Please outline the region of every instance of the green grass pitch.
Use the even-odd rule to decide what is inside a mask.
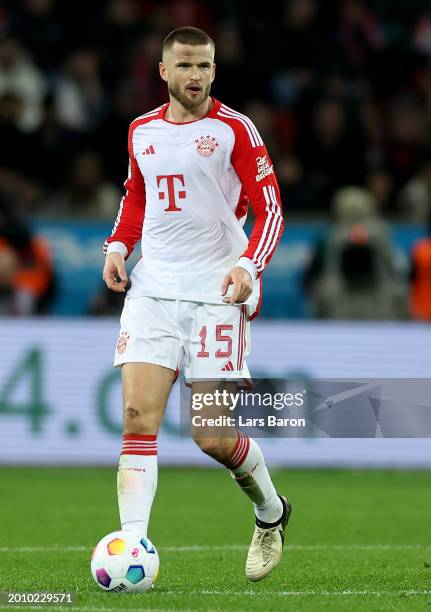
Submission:
[[[112,594],[99,591],[90,574],[89,563],[92,548],[103,535],[118,528],[114,469],[76,468],[1,468],[0,475],[0,591],[75,591],[77,600],[73,609],[87,611],[119,610],[221,610],[225,611],[333,610],[342,611],[431,610],[431,472],[281,470],[272,472],[278,491],[288,495],[293,505],[283,561],[274,573],[262,582],[250,584],[244,576],[244,562],[253,527],[253,518],[250,504],[223,469],[161,469],[149,534],[158,548],[161,560],[159,579],[154,590],[143,594]]]

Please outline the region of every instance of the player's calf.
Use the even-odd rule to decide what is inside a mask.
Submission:
[[[229,423],[232,419],[231,404],[231,394],[236,391],[236,383],[223,381],[194,381],[192,385],[192,396],[206,399],[205,403],[199,407],[199,411],[192,409],[191,430],[193,439],[202,451],[221,463],[227,466],[237,439],[236,429]]]

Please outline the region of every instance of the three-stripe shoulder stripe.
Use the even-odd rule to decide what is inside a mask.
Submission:
[[[165,105],[161,105],[155,109],[145,114],[140,116],[133,120],[131,124],[132,136],[132,141],[133,143],[134,130],[139,127],[141,126],[140,121],[149,119],[156,118],[159,113],[160,109]]]
[[[277,195],[274,186],[263,186],[263,191],[266,203],[266,210],[268,214],[265,223],[261,237],[252,261],[256,264],[258,271],[263,271],[266,260],[271,253],[276,243],[283,218],[280,205],[277,200]]]
[[[263,146],[263,142],[261,137],[257,129],[254,125],[252,121],[246,116],[222,104],[217,114],[222,117],[236,120],[243,124],[247,132],[253,147]]]
[[[158,114],[160,110],[164,105],[160,105],[160,106],[134,119],[132,122],[133,123],[136,121],[150,117]]]
[[[159,113],[159,112],[163,105],[162,105],[151,111],[136,118],[131,122],[130,126],[133,131],[136,128],[140,126],[140,121],[144,121],[148,119],[156,118]]]

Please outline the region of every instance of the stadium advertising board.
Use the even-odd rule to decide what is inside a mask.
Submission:
[[[112,368],[111,361],[118,331],[117,321],[110,319],[47,319],[36,320],[1,320],[2,353],[0,359],[0,462],[4,464],[116,464],[121,446],[122,423],[119,372]],[[315,378],[426,378],[429,374],[429,355],[431,351],[431,328],[422,325],[297,323],[255,321],[252,337],[253,347],[249,361],[250,369],[254,377],[293,378],[305,381]],[[314,465],[319,466],[431,466],[429,440],[425,438],[382,438],[372,439],[280,437],[260,440],[266,455],[272,466]],[[180,384],[176,383],[172,392],[165,421],[159,439],[159,459],[164,464],[212,464],[180,430]]]

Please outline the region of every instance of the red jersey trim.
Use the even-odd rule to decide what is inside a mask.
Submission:
[[[242,186],[238,201],[235,211],[235,216],[240,220],[247,216],[249,203],[249,199],[243,187]]]
[[[157,119],[161,106],[151,111],[134,119],[129,126],[128,137],[129,169],[128,176],[124,184],[126,192],[120,201],[120,205],[111,235],[105,242],[103,248],[104,253],[106,254],[109,243],[116,241],[122,242],[127,248],[128,253],[127,258],[131,254],[136,243],[141,238],[145,213],[145,181],[139,169],[133,150],[133,133],[136,128]]]
[[[133,151],[133,133],[136,128],[140,126],[148,123],[159,118],[159,114],[161,109],[163,109],[163,106],[155,109],[143,115],[138,117],[132,121],[129,128],[128,141],[128,145],[129,155],[131,159],[135,159]]]
[[[248,117],[222,104],[216,118],[225,123],[232,129],[234,136],[234,143],[231,154],[231,163],[240,181],[242,187],[240,196],[235,213],[238,219],[245,215],[244,202],[242,202],[242,210],[238,209],[242,195],[246,195],[253,209],[255,216],[253,228],[247,248],[242,256],[247,257],[255,264],[258,274],[262,273],[272,256],[279,241],[284,228],[280,194],[276,178],[269,155],[256,127]],[[267,171],[261,178],[260,174],[260,165],[264,165]]]
[[[165,116],[166,112],[170,105],[170,102],[169,102],[162,106],[157,115],[157,118],[162,120],[170,124],[177,125],[185,125],[197,122],[207,118],[211,118],[215,117],[219,110],[222,103],[214,98],[211,98],[213,104],[211,108],[204,116],[190,121],[182,122],[176,122],[166,119]]]

